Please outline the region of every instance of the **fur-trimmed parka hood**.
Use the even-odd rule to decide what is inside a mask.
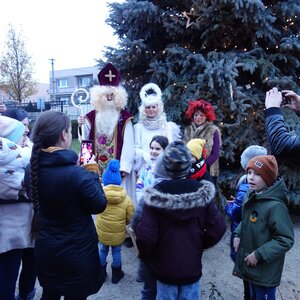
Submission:
[[[194,180],[188,179],[178,179],[176,180],[171,180],[163,181],[159,184],[152,188],[145,189],[144,200],[145,204],[149,206],[164,210],[166,214],[172,216],[177,219],[185,220],[191,217],[195,214],[196,215],[198,210],[192,208],[203,208],[213,200],[215,196],[215,189],[214,185],[210,182],[203,180],[200,182]],[[173,186],[180,189],[182,193],[163,192],[167,189]]]

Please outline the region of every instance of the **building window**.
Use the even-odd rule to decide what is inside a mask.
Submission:
[[[57,80],[58,88],[67,88],[69,86],[68,83],[68,79],[66,78],[62,79],[59,79]]]
[[[78,86],[81,87],[86,87],[90,86],[90,84],[92,81],[92,76],[80,76],[82,77],[78,77]]]
[[[63,102],[63,105],[69,105],[69,99],[71,98],[67,97],[59,97],[59,102]]]

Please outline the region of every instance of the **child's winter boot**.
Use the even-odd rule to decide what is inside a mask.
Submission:
[[[119,282],[124,276],[124,272],[122,270],[121,266],[119,267],[112,267],[112,283],[115,284],[119,283]]]

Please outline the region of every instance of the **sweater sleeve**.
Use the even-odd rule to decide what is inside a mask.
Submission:
[[[207,165],[210,166],[218,159],[220,152],[220,145],[221,143],[219,134],[217,130],[216,130],[213,137],[213,145],[211,153],[209,157],[207,157],[206,162]]]

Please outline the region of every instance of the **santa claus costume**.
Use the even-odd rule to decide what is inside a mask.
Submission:
[[[90,91],[91,104],[96,108],[85,115],[84,132],[87,138],[94,141],[94,151],[101,173],[106,169],[108,162],[112,159],[116,159],[120,160],[120,170],[124,178],[122,185],[131,199],[135,204],[135,172],[133,172],[134,156],[134,133],[131,114],[125,108],[128,96],[126,90],[120,84],[121,77],[119,72],[110,62],[98,73],[99,86],[94,86]]]

